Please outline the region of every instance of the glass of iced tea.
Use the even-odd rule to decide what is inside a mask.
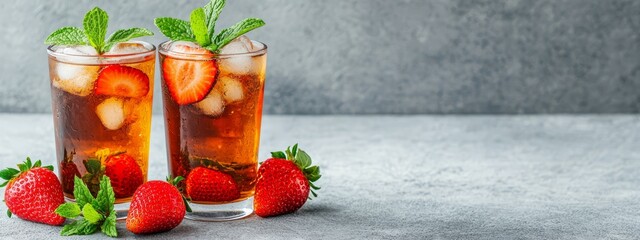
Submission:
[[[172,176],[182,176],[186,178],[182,183],[181,190],[189,200],[193,211],[185,216],[190,219],[212,221],[220,221],[236,219],[250,215],[253,211],[253,203],[254,187],[257,179],[258,153],[262,112],[267,48],[265,44],[240,36],[227,45],[218,53],[213,53],[191,42],[169,41],[159,45],[167,149],[169,170]]]
[[[116,44],[107,53],[98,54],[92,46],[75,46],[53,45],[48,48],[49,67],[57,159],[59,165],[58,169],[66,199],[73,201],[74,176],[80,177],[94,195],[99,191],[99,179],[105,175],[110,178],[116,198],[116,210],[120,218],[125,217],[129,201],[137,187],[146,181],[147,176],[155,59],[155,47],[151,44],[140,41],[130,41]]]

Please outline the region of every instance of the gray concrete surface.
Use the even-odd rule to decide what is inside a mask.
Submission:
[[[637,147],[640,140],[640,115],[601,115],[597,116],[403,116],[266,116],[264,120],[260,158],[264,159],[270,151],[298,141],[322,168],[321,190],[317,199],[310,201],[295,214],[266,219],[253,216],[243,220],[220,223],[185,221],[171,232],[137,238],[187,239],[362,239],[640,239],[640,189],[640,153]],[[53,135],[51,115],[14,115],[0,114],[0,167],[7,167],[29,155],[53,164]],[[55,239],[60,228],[0,216],[0,239]],[[153,120],[150,159],[150,179],[162,179],[167,172],[162,120],[158,116]],[[121,237],[134,238],[124,227],[124,223],[117,223]],[[0,203],[0,213],[7,209]]]
[[[273,0],[259,1],[237,0],[229,2],[218,26],[227,26],[245,17],[253,16],[264,18],[267,26],[248,35],[269,44],[269,54],[265,112],[274,114],[465,113],[635,113],[640,111],[640,10],[640,0],[601,0],[471,0],[353,0],[299,1]],[[118,28],[136,26],[147,27],[157,32],[152,23],[154,16],[172,16],[186,19],[191,9],[202,5],[206,0],[193,1],[125,0],[99,1],[18,1],[0,5],[0,96],[0,112],[49,112],[50,105],[45,47],[42,42],[49,33],[62,26],[79,26],[84,12],[96,5],[103,7],[112,16],[110,32]],[[146,40],[156,44],[166,39],[159,35]],[[160,94],[156,94],[156,110],[161,109]]]

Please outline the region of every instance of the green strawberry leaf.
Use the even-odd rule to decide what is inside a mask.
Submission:
[[[74,179],[74,195],[76,202],[79,206],[83,206],[88,203],[91,203],[94,199],[92,195],[87,186],[79,177],[75,176]]]
[[[93,8],[93,9],[86,13],[83,23],[84,31],[90,43],[98,52],[102,53],[102,49],[105,40],[108,23],[109,18],[107,13],[103,10],[97,7]]]
[[[190,23],[186,21],[178,19],[165,17],[163,18],[156,18],[154,21],[155,24],[161,32],[167,37],[174,41],[187,41],[196,42],[195,37],[191,30]]]
[[[18,167],[21,173],[22,172],[27,171],[29,169],[27,165],[25,164],[17,164]]]
[[[293,145],[292,150],[292,154],[295,156],[297,156],[298,146],[297,142],[296,144]]]
[[[196,8],[191,12],[190,19],[191,30],[195,36],[197,43],[201,46],[208,46],[210,43],[210,38],[208,35],[205,17],[204,8]]]
[[[301,169],[304,169],[310,166],[312,162],[311,157],[304,151],[300,149],[299,151],[298,149],[298,153],[295,158],[298,165]]]
[[[168,183],[176,187],[180,191],[182,190],[178,187],[180,182],[184,180],[184,177],[180,176],[173,178],[171,176],[166,176],[168,177],[166,179]],[[185,204],[186,211],[188,212],[192,212],[192,210],[189,205],[186,197],[182,194],[181,193],[184,205]]]
[[[13,217],[12,216],[12,215],[11,211],[7,209],[6,213],[9,218]]]
[[[128,29],[122,29],[118,30],[111,35],[108,39],[105,45],[102,50],[103,52],[107,52],[108,51],[116,44],[121,42],[125,42],[131,40],[131,39],[146,36],[152,36],[153,32],[143,28],[130,28]]]
[[[32,162],[29,156],[28,158],[27,156],[26,160],[25,165],[26,163],[27,169],[31,169],[33,166]]]
[[[45,41],[45,44],[50,45],[86,45],[88,41],[84,32],[84,31],[76,27],[64,27],[55,31],[48,36]]]
[[[12,168],[5,168],[7,169],[0,170],[0,178],[4,179],[5,180],[10,180],[16,176],[16,175],[20,173],[20,171],[16,169]]]
[[[207,4],[203,7],[206,19],[206,25],[208,29],[208,35],[210,39],[210,41],[214,41],[213,40],[215,29],[215,25],[218,18],[221,12],[225,5],[226,0],[212,0]]]
[[[280,151],[276,151],[278,152],[271,152],[272,158],[278,158],[285,159],[287,158],[284,152]]]
[[[65,218],[75,218],[79,216],[81,212],[81,210],[78,204],[76,203],[69,202],[67,203],[62,204],[56,208],[55,213]]]
[[[222,30],[215,38],[214,43],[218,46],[218,50],[220,49],[236,38],[250,31],[265,25],[265,23],[262,19],[254,18],[248,18],[243,20],[228,28]]]
[[[102,232],[111,237],[117,237],[116,220],[116,212],[115,210],[111,210],[108,217],[105,220],[101,226],[101,228]]]
[[[109,177],[103,176],[100,182],[100,190],[99,190],[95,200],[92,203],[95,208],[105,213],[110,212],[113,208],[115,201],[115,194],[110,181]]]
[[[85,219],[93,224],[96,224],[102,220],[103,220],[103,216],[99,213],[96,210],[91,204],[88,203],[84,205],[84,206],[82,209],[82,213]]]

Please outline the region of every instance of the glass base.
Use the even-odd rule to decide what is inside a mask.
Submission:
[[[114,204],[114,208],[116,211],[116,220],[124,220],[127,218],[128,212],[130,206],[130,202],[125,202],[123,203],[118,203]],[[72,199],[65,196],[65,201],[68,202],[75,202],[75,199]]]
[[[227,221],[240,219],[248,216],[253,213],[253,197],[249,198],[238,202],[236,202],[225,204],[205,204],[189,203],[189,204],[193,212],[187,212],[185,218],[192,220],[201,221]]]

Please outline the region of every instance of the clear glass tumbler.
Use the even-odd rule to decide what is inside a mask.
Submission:
[[[90,46],[49,46],[48,51],[52,103],[58,171],[67,201],[73,201],[74,176],[78,176],[84,181],[95,196],[99,189],[99,180],[105,175],[110,178],[116,198],[116,209],[119,219],[125,218],[131,197],[136,189],[147,180],[150,129],[151,123],[153,88],[155,64],[155,46],[139,40],[115,45],[110,52],[98,56]]]
[[[237,219],[250,215],[253,211],[253,201],[254,189],[257,178],[258,153],[263,103],[267,46],[260,42],[247,40],[243,48],[248,52],[229,54],[213,54],[199,47],[179,42],[168,41],[159,46],[160,62],[161,66],[166,140],[169,170],[171,176],[182,176],[186,178],[180,186],[181,190],[189,200],[193,212],[187,213],[186,218],[207,221],[221,221]]]

